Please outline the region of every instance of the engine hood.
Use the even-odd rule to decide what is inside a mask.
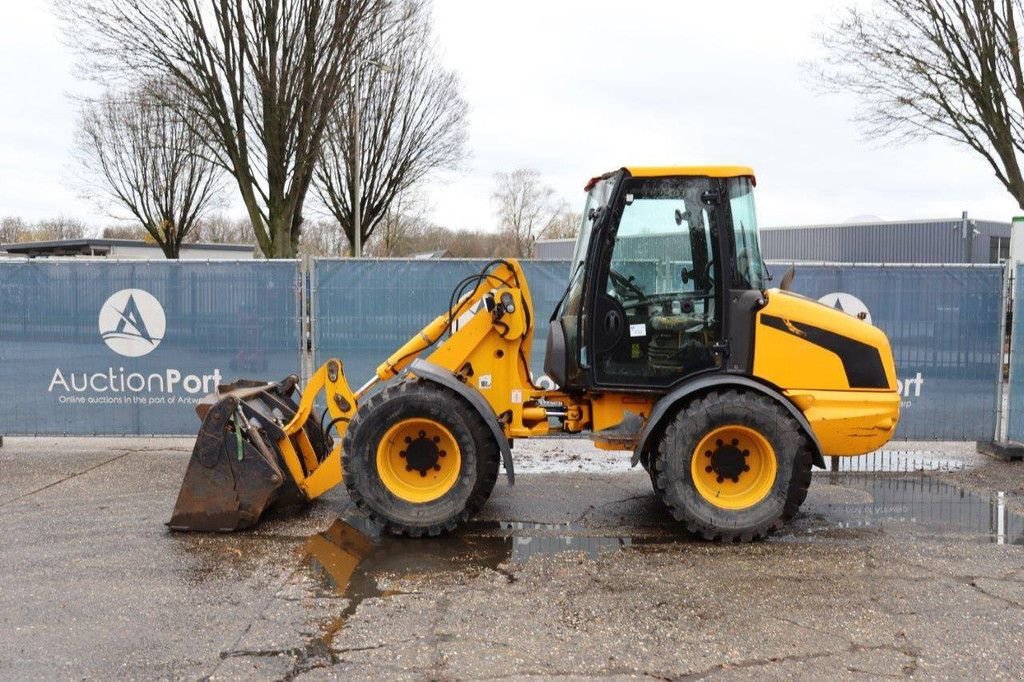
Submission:
[[[870,324],[843,312],[791,292],[774,289],[765,292],[766,305],[757,312],[755,324],[755,347],[753,372],[756,376],[783,389],[896,391],[896,373],[890,344],[884,332]]]

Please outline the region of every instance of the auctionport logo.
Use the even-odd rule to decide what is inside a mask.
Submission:
[[[141,357],[155,350],[162,340],[166,329],[166,316],[160,303],[152,294],[140,289],[125,289],[117,292],[108,298],[101,308],[98,321],[100,334],[108,347],[116,353],[126,357]]]
[[[195,404],[197,397],[214,391],[222,381],[220,370],[215,368],[209,373],[192,373],[174,368],[162,368],[144,373],[122,366],[75,371],[55,368],[47,390],[57,395],[60,404],[137,404],[144,405]],[[150,354],[164,339],[167,323],[163,307],[153,295],[142,289],[123,289],[111,295],[100,308],[98,323],[100,336],[110,349],[121,356],[137,358]]]

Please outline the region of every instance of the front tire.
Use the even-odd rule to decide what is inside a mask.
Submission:
[[[759,394],[731,390],[710,393],[689,403],[672,418],[664,430],[655,454],[653,473],[655,490],[676,520],[682,522],[690,532],[706,539],[727,542],[746,542],[764,537],[794,515],[805,498],[811,477],[812,456],[808,441],[791,415],[777,402]]]
[[[433,536],[455,529],[483,506],[494,487],[498,470],[497,450],[485,424],[455,393],[429,382],[404,381],[386,388],[361,405],[346,434],[343,445],[342,463],[346,487],[354,503],[389,533],[414,537]]]

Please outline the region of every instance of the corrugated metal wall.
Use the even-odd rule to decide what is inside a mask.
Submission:
[[[761,233],[762,248],[765,259],[782,260],[842,262],[857,263],[990,263],[990,241],[992,237],[1009,238],[1011,224],[972,219],[972,229],[978,233],[973,235],[969,250],[967,241],[962,238],[961,219],[822,225],[763,229]]]
[[[568,261],[572,259],[575,243],[575,239],[555,239],[551,240],[539,240],[536,244],[536,258],[540,260],[561,260]]]
[[[961,218],[913,221],[817,225],[794,227],[764,228],[760,235],[765,259],[828,262],[869,263],[990,263],[992,237],[1010,238],[1010,223],[970,219],[974,232],[970,245],[962,238]],[[537,244],[536,257],[543,260],[569,260],[572,256],[575,240],[539,240]]]

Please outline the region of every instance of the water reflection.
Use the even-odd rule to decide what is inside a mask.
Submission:
[[[1007,493],[997,492],[990,495],[973,493],[926,475],[910,476],[893,476],[862,474],[841,474],[828,477],[831,483],[845,487],[866,491],[867,502],[808,502],[805,511],[827,522],[829,527],[883,527],[897,523],[917,525],[930,533],[978,536],[997,544],[1024,544],[1024,517],[1009,509]]]

